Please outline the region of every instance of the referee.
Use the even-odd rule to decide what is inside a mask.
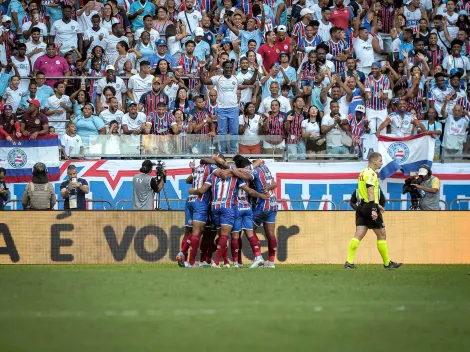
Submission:
[[[375,233],[377,237],[377,248],[383,260],[385,269],[392,269],[400,267],[403,264],[394,262],[389,259],[386,241],[386,233],[384,224],[381,213],[382,208],[379,204],[379,183],[376,171],[382,167],[382,157],[380,153],[372,152],[368,158],[368,167],[362,170],[358,179],[358,187],[357,192],[359,204],[356,210],[356,232],[354,237],[350,241],[347,260],[344,266],[347,269],[355,269],[354,260],[355,253],[361,240],[367,233],[368,229],[372,229]]]

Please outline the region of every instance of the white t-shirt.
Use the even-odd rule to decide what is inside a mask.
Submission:
[[[61,53],[65,53],[71,51],[73,46],[78,48],[78,38],[77,34],[82,34],[84,33],[82,28],[77,21],[71,20],[67,23],[63,22],[63,20],[57,20],[52,26],[50,32],[51,36],[55,36],[55,43],[63,43],[60,49]]]
[[[87,51],[87,55],[90,55],[92,51],[95,46],[100,46],[104,49],[106,49],[108,44],[108,39],[109,35],[108,30],[102,27],[97,31],[94,31],[92,28],[85,30],[84,36],[84,40],[91,40],[92,37],[94,39],[93,40],[90,45],[89,49]],[[104,35],[102,40],[99,39],[100,35]]]
[[[26,43],[26,55],[30,54],[32,52],[37,48],[41,48],[41,52],[37,53],[30,57],[30,59],[32,67],[34,67],[35,62],[39,57],[44,55],[46,52],[46,43],[42,42],[42,41],[37,44],[35,44],[31,41],[30,41]]]
[[[341,132],[340,128],[337,124],[335,127],[328,132],[327,131],[326,137],[327,147],[338,147],[342,146],[341,139]],[[330,126],[334,124],[334,120],[329,114],[325,114],[322,119],[321,124],[323,126]],[[340,118],[343,119],[343,117]]]
[[[155,43],[160,39],[160,35],[159,32],[152,28],[150,31],[150,41],[151,43]],[[140,28],[135,31],[134,36],[135,41],[141,40],[140,39],[142,34],[145,30],[144,28]]]
[[[122,104],[122,94],[124,94],[127,92],[127,88],[124,82],[121,78],[117,77],[116,78],[114,82],[112,82],[108,83],[106,77],[102,77],[98,82],[97,87],[97,94],[98,94],[102,95],[100,100],[104,101],[104,98],[103,91],[105,87],[110,86],[114,87],[116,91],[116,96],[115,96],[120,104]]]
[[[45,108],[49,110],[62,110],[62,113],[58,113],[53,115],[48,116],[49,121],[51,126],[55,128],[57,134],[61,135],[65,133],[65,122],[53,122],[60,120],[66,120],[66,112],[64,108],[59,104],[63,102],[71,109],[72,105],[69,96],[65,95],[58,99],[56,95],[53,95],[46,100]]]
[[[186,28],[186,32],[192,34],[199,25],[200,20],[201,21],[202,17],[201,13],[198,11],[194,10],[190,13],[185,12],[187,11],[181,11],[176,18],[185,24]],[[184,39],[189,40],[189,36]],[[185,41],[183,38],[183,42]]]
[[[81,137],[77,134],[74,136],[69,136],[68,134],[64,134],[60,136],[60,139],[61,145],[64,149],[66,155],[69,156],[72,154],[78,154],[80,153],[80,149],[83,148],[83,145]]]
[[[107,20],[102,19],[100,26],[106,29],[107,30],[109,35],[113,34],[112,33],[112,25],[116,23],[119,23],[119,21],[117,18],[113,17],[110,21],[105,21]]]
[[[40,40],[43,41],[43,37],[46,36],[48,36],[48,31],[47,27],[44,23],[40,22],[34,26],[40,29]],[[28,30],[31,28],[32,22],[30,21],[26,22],[22,25],[22,30],[23,32]],[[32,39],[30,35],[28,42],[32,41]]]
[[[115,62],[119,55],[116,47],[117,43],[121,41],[125,41],[128,45],[129,43],[128,38],[125,36],[117,37],[114,35],[109,35],[109,36],[106,40],[107,44],[105,50],[106,50],[106,54],[108,61],[112,64]]]
[[[98,13],[94,10],[91,10],[89,15],[86,15],[86,11],[83,12],[81,16],[78,17],[78,22],[81,26],[83,30],[84,31],[91,30],[92,26],[91,19],[93,15],[97,14]]]
[[[443,68],[447,71],[446,72],[450,74],[450,71],[455,68],[455,69],[459,69],[463,70],[463,76],[465,76],[467,71],[470,71],[470,60],[465,56],[461,56],[457,58],[451,55],[447,55],[444,59],[442,63]]]
[[[372,46],[372,37],[370,36],[366,42],[358,37],[353,37],[353,45],[356,56],[360,61],[357,65],[358,70],[363,67],[370,67],[374,61],[374,52]]]
[[[154,78],[154,76],[149,74],[146,78],[141,78],[140,74],[136,74],[136,75],[131,76],[128,82],[128,89],[131,89],[133,92],[134,98],[136,102],[139,102],[142,95],[152,90],[152,81]]]
[[[142,124],[146,123],[147,118],[144,112],[138,112],[136,118],[134,119],[129,116],[129,113],[126,113],[122,118],[122,126],[127,125],[128,129],[132,131],[137,130],[141,128]]]
[[[410,136],[414,121],[418,118],[413,114],[406,112],[402,118],[398,112],[394,112],[389,115],[387,119],[390,120],[391,130],[392,134],[396,136],[401,138]]]
[[[248,145],[255,145],[260,142],[258,141],[260,140],[258,136],[259,128],[259,122],[261,118],[261,116],[257,114],[255,114],[252,119],[249,119],[248,125],[239,141],[241,144]],[[245,123],[244,119],[244,115],[240,115],[239,118],[239,125],[244,125]]]
[[[26,77],[30,75],[31,74],[31,70],[32,68],[30,62],[27,57],[22,61],[17,60],[14,56],[11,56],[11,60],[17,67],[18,72],[21,78],[22,77]],[[30,80],[22,78],[20,81],[19,90],[20,90],[26,93],[29,91],[29,84]]]
[[[246,88],[241,91],[241,96],[240,100],[245,103],[252,101],[253,88]],[[243,81],[246,80],[250,80],[253,75],[253,71],[249,69],[248,70],[245,74],[244,72],[238,71],[236,76]]]
[[[167,40],[168,50],[171,56],[176,55],[174,54],[180,53],[182,52],[182,48],[181,43],[182,42],[178,41],[176,36],[170,36],[172,37],[168,37]]]
[[[116,110],[116,112],[112,113],[109,109],[109,108],[102,111],[99,116],[104,122],[108,132],[109,128],[109,125],[111,121],[115,120],[118,122],[119,126],[120,127],[122,123],[122,118],[124,114],[120,109]]]
[[[338,102],[339,102],[340,111],[338,112],[343,116],[348,116],[350,102],[347,102],[347,98],[348,97],[344,96],[340,98]],[[324,106],[324,113],[325,115],[330,114],[330,104],[332,100],[332,98],[331,97],[327,97],[326,105],[325,103]]]
[[[3,98],[5,101],[5,105],[8,104],[12,105],[13,113],[16,113],[17,110],[22,98],[27,94],[27,93],[23,91],[19,88],[15,90],[13,90],[9,87],[7,87],[4,94],[3,93]]]
[[[301,126],[303,128],[305,128],[305,132],[310,133],[315,133],[318,135],[320,135],[321,131],[320,130],[320,125],[315,121],[316,122],[311,122],[310,119],[306,119],[302,121]]]
[[[222,75],[218,75],[211,77],[212,84],[216,87],[217,93],[218,108],[233,108],[239,106],[237,95],[237,91],[238,87],[244,80],[232,75],[228,78]]]
[[[281,95],[276,98],[269,96],[262,100],[261,104],[260,104],[258,112],[261,114],[271,111],[271,104],[273,100],[278,100],[280,104],[280,111],[284,113],[286,113],[292,110],[289,99]]]

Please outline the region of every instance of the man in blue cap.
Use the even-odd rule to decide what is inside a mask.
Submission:
[[[176,64],[173,58],[167,51],[167,44],[165,40],[161,39],[160,38],[157,42],[157,51],[152,57],[151,56],[149,61],[152,69],[155,69],[158,64],[160,60],[164,59],[169,62],[171,68],[172,68],[176,66]]]

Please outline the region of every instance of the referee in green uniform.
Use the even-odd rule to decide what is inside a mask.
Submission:
[[[368,167],[362,170],[358,179],[358,187],[357,192],[359,200],[359,204],[356,210],[356,231],[355,235],[350,241],[347,260],[344,266],[347,269],[355,269],[354,260],[355,253],[361,241],[366,234],[368,229],[372,229],[375,233],[377,237],[377,248],[383,260],[384,266],[387,269],[399,268],[402,264],[391,261],[388,255],[388,251],[386,241],[386,232],[381,213],[383,209],[379,204],[379,183],[376,171],[382,167],[382,157],[380,153],[372,152],[368,158]]]

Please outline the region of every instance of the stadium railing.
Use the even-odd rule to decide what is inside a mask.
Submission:
[[[390,199],[386,201],[385,210],[409,210],[411,204],[410,199]],[[354,210],[349,206],[350,199],[346,199],[339,202],[338,210]],[[456,200],[452,201],[449,208],[446,201],[440,199],[440,210],[452,210],[452,205]],[[394,206],[399,203],[399,207],[398,209]],[[467,198],[467,201],[470,201],[470,198]]]
[[[458,198],[451,201],[451,202],[448,209],[451,210],[469,210],[470,208],[470,198]],[[461,207],[464,206],[464,208]]]
[[[114,208],[111,202],[104,200],[100,200],[86,199],[87,205],[87,210],[113,210]],[[22,201],[21,199],[12,199],[5,202],[4,206],[12,205],[12,210],[23,210]],[[64,210],[64,199],[57,199],[56,204],[53,209],[56,210]]]

